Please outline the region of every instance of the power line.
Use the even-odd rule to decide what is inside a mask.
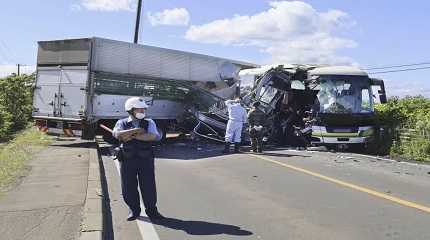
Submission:
[[[414,68],[409,68],[397,70],[384,71],[376,72],[371,72],[368,74],[378,74],[389,73],[400,72],[413,71],[417,70],[430,69],[430,66],[426,67]]]
[[[9,48],[7,44],[1,39],[0,40],[0,44],[2,47],[9,60],[9,62],[17,62],[16,59],[17,61],[17,56],[15,52]]]
[[[5,50],[0,41],[0,55],[2,58],[4,63],[5,62],[6,64],[9,63],[13,62]]]
[[[20,76],[21,70],[22,69],[24,68],[22,67],[28,67],[28,65],[22,64],[17,64],[17,75]]]
[[[430,64],[430,62],[424,62],[420,63],[406,64],[400,65],[396,65],[380,67],[374,67],[362,69],[365,70],[373,70],[384,69],[395,68],[406,67],[413,66],[426,65]]]

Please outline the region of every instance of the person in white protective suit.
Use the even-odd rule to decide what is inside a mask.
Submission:
[[[234,100],[229,100],[225,101],[228,111],[229,119],[227,125],[225,136],[225,148],[222,153],[229,153],[230,145],[234,143],[236,153],[239,152],[239,148],[241,140],[241,136],[243,125],[247,120],[247,112],[243,106],[241,106],[240,99],[238,98]]]

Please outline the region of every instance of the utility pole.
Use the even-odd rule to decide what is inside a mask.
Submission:
[[[20,64],[17,64],[17,76],[20,76]]]
[[[139,27],[140,23],[140,19],[142,4],[142,0],[138,0],[138,6],[136,20],[135,28],[134,43],[137,44],[138,42]]]

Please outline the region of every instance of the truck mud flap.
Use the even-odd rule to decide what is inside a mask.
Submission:
[[[60,135],[70,137],[78,137],[82,136],[81,124],[79,123],[64,123],[60,121],[35,120],[35,126],[41,131],[51,135]]]

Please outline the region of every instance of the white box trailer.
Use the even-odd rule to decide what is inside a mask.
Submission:
[[[180,117],[184,110],[184,99],[191,90],[196,87],[208,90],[222,98],[232,97],[236,90],[236,84],[235,73],[242,69],[257,67],[255,64],[198,54],[162,48],[93,37],[93,38],[47,41],[38,42],[37,73],[33,105],[33,118],[40,124],[44,125],[48,128],[68,128],[75,130],[75,134],[82,130],[83,138],[92,138],[98,122],[102,121],[111,126],[116,120],[128,116],[123,108],[125,100],[131,96],[144,96],[151,107],[148,111],[148,116],[158,121],[161,126],[165,126]]]

